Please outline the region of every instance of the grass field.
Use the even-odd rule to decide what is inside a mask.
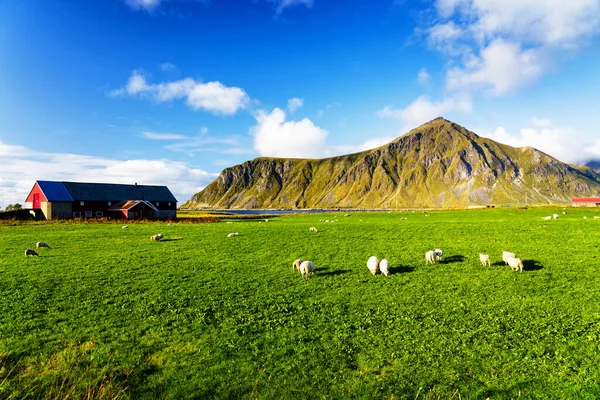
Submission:
[[[0,398],[263,398],[334,399],[357,398],[452,398],[456,399],[561,398],[593,399],[600,397],[600,219],[593,219],[594,210],[530,209],[459,211],[383,213],[322,214],[271,218],[267,224],[251,219],[197,224],[135,223],[123,230],[121,224],[33,223],[0,226]],[[371,276],[365,264],[371,254],[391,261],[391,276]],[[500,261],[502,249],[513,251],[525,261],[524,273],[513,272]],[[295,258],[313,260],[318,272],[306,280],[290,267]],[[444,249],[445,263],[425,265],[424,252],[437,247]],[[22,253],[37,241],[46,241],[53,249],[40,249],[38,258],[27,258]],[[479,266],[478,253],[487,251],[492,257],[492,267]],[[163,242],[150,242],[149,237],[160,232],[166,236]],[[542,216],[560,213],[557,221],[542,221]],[[319,219],[338,219],[337,223],[320,223]],[[308,233],[310,225],[319,228],[319,233]],[[227,238],[229,232],[240,232],[239,237]]]

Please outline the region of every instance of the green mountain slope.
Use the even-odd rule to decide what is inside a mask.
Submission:
[[[471,205],[500,204],[520,202],[541,203],[568,202],[572,196],[597,195],[600,191],[600,175],[589,168],[568,165],[540,151],[530,147],[516,148],[483,138],[460,126],[442,118],[437,118],[382,146],[368,151],[324,159],[300,159],[258,158],[223,170],[217,179],[183,205],[182,208],[338,208],[455,207]]]

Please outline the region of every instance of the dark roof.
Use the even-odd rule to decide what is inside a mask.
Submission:
[[[65,187],[62,182],[50,181],[36,181],[47,200],[51,202],[54,201],[73,201],[73,199]]]
[[[144,201],[140,200],[127,200],[125,201],[121,201],[115,204],[107,209],[109,211],[115,211],[128,210],[135,207],[136,206],[141,203],[143,203],[151,208],[155,211],[158,211],[149,201],[145,200]]]
[[[37,181],[48,201],[104,201],[127,200],[143,200],[173,202],[177,202],[177,200],[166,186],[133,185],[96,183],[60,182],[44,181]],[[53,195],[49,197],[43,186],[50,187]]]

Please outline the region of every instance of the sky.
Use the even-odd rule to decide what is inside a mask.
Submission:
[[[533,146],[565,162],[581,164],[600,159],[600,0],[237,0],[0,0],[0,210],[10,203],[23,202],[36,180],[47,180],[167,185],[181,204],[214,180],[222,169],[259,157],[329,157],[377,147],[440,115],[481,135],[512,146]]]

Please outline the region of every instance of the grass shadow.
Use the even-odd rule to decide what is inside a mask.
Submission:
[[[317,272],[321,271],[325,271],[329,270],[329,268],[321,267],[317,268],[315,268],[314,271]]]
[[[400,265],[396,267],[390,267],[389,269],[389,273],[392,274],[406,273],[413,272],[415,269],[415,267]]]
[[[544,268],[540,263],[539,261],[535,260],[522,260],[523,266],[523,270],[526,271],[533,271],[540,270]]]
[[[497,261],[499,262],[495,262],[490,265],[492,266],[506,266],[505,262],[503,261]]]
[[[175,241],[182,240],[182,238],[168,238],[170,239],[163,238],[165,239],[161,239],[160,242],[166,242]]]
[[[458,262],[463,262],[465,259],[466,258],[462,255],[452,255],[454,256],[444,257],[444,259],[440,261],[440,263],[445,264],[453,263]]]

